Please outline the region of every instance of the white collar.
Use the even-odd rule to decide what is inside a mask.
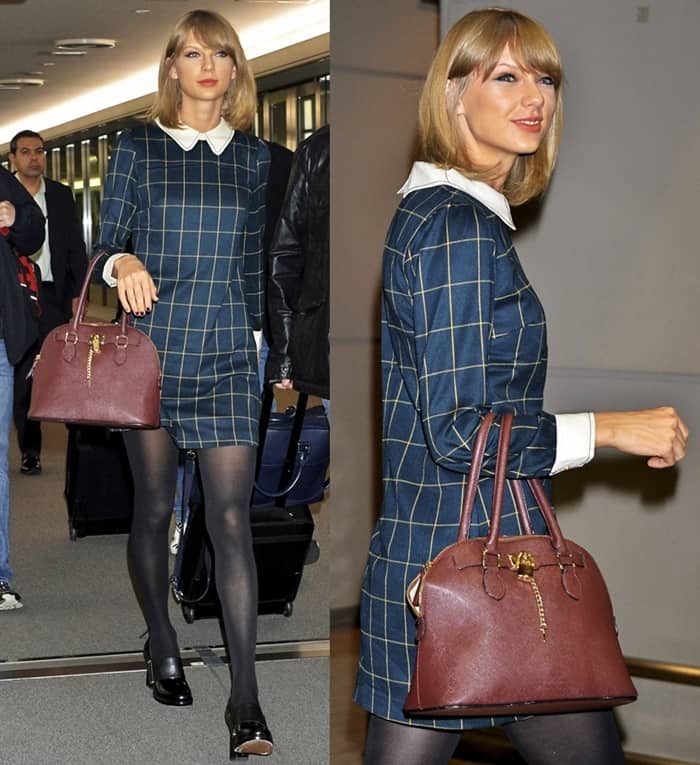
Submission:
[[[185,151],[191,150],[199,140],[206,140],[211,149],[217,156],[221,155],[230,142],[235,132],[227,122],[222,118],[217,126],[205,133],[201,133],[188,126],[173,128],[163,126],[157,118],[155,123],[180,146]]]
[[[418,161],[413,164],[411,171],[406,181],[398,192],[404,197],[414,190],[442,185],[447,185],[465,192],[479,201],[495,214],[510,228],[515,230],[508,201],[502,194],[484,182],[470,179],[454,168],[445,169],[424,161]]]

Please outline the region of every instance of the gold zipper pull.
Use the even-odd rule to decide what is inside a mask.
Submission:
[[[101,347],[104,343],[104,337],[96,333],[91,335],[89,341],[92,352],[97,354],[101,352]]]
[[[509,554],[509,559],[511,566],[516,572],[519,580],[528,583],[533,593],[538,611],[539,627],[543,640],[546,640],[547,626],[544,607],[542,596],[534,576],[534,572],[536,567],[536,560],[532,554],[527,552],[519,552],[517,555]]]
[[[105,337],[93,332],[88,341],[88,345],[89,345],[86,368],[87,383],[89,388],[91,386],[93,355],[101,353],[101,348],[104,343]]]

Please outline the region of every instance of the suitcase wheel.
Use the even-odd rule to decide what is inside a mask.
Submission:
[[[291,616],[293,612],[293,603],[291,602],[286,602],[283,609],[283,612],[282,612],[285,617],[291,617]]]
[[[318,561],[320,557],[320,546],[316,540],[311,540],[307,549],[305,558],[304,565],[309,565],[314,563]]]
[[[186,623],[191,624],[195,621],[195,609],[192,605],[182,604],[182,610]]]

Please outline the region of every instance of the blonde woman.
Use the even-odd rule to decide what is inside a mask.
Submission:
[[[264,195],[270,155],[262,142],[248,133],[256,108],[255,84],[235,31],[221,15],[198,9],[181,17],[170,34],[161,59],[158,93],[149,123],[122,133],[113,152],[107,179],[97,246],[113,254],[104,268],[105,281],[116,286],[122,307],[135,316],[136,326],[149,334],[159,351],[163,373],[160,429],[125,433],[125,441],[134,481],[134,519],[128,545],[128,560],[135,592],[149,630],[144,650],[148,683],[157,702],[179,706],[193,703],[179,656],[176,634],[168,615],[168,531],[176,479],[178,449],[197,450],[206,503],[206,522],[215,550],[215,576],[222,609],[231,673],[231,695],[226,710],[231,759],[251,754],[270,755],[274,743],[259,704],[255,668],[257,584],[249,519],[249,503],[254,473],[259,413],[259,391],[254,331],[262,326],[262,238],[264,226]]]
[[[688,429],[670,406],[646,411],[552,415],[541,408],[547,360],[545,316],[512,245],[510,204],[521,204],[545,191],[554,166],[560,137],[562,65],[554,42],[538,23],[512,10],[489,9],[469,13],[448,32],[435,57],[420,102],[420,158],[400,192],[404,196],[387,235],[383,265],[382,354],[384,502],[371,541],[361,600],[362,644],[355,700],[371,712],[365,755],[366,765],[447,765],[463,729],[501,725],[529,765],[621,765],[624,761],[611,710],[524,718],[408,718],[403,710],[415,657],[415,626],[405,598],[406,586],[437,553],[455,540],[465,479],[476,434],[486,411],[496,412],[496,426],[490,431],[470,535],[486,536],[501,412],[514,412],[508,479],[545,478],[566,468],[581,466],[593,457],[596,447],[609,446],[627,453],[647,456],[650,468],[670,467],[684,456]],[[521,534],[510,491],[505,493],[502,530],[506,534]],[[530,512],[538,507],[526,481],[521,482]],[[532,527],[542,533],[542,519],[533,511]]]

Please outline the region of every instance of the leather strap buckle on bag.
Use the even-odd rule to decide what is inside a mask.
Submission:
[[[496,553],[492,552],[485,548],[482,552],[482,568],[487,569],[489,566],[489,557],[496,557],[495,566],[497,569],[501,567],[501,557],[500,553]]]
[[[512,537],[499,536],[513,414],[500,414],[500,429],[489,533],[487,538],[469,538],[472,511],[488,436],[496,417],[488,412],[476,437],[468,479],[465,487],[457,541],[440,552],[408,586],[407,600],[416,618],[416,660],[410,689],[404,708],[407,716],[456,717],[569,712],[611,707],[633,701],[637,695],[620,650],[612,608],[605,583],[590,554],[574,542],[564,538],[541,482],[533,478],[522,482],[529,487],[547,524],[548,534],[533,534],[520,482],[509,481],[521,527],[526,533]]]

